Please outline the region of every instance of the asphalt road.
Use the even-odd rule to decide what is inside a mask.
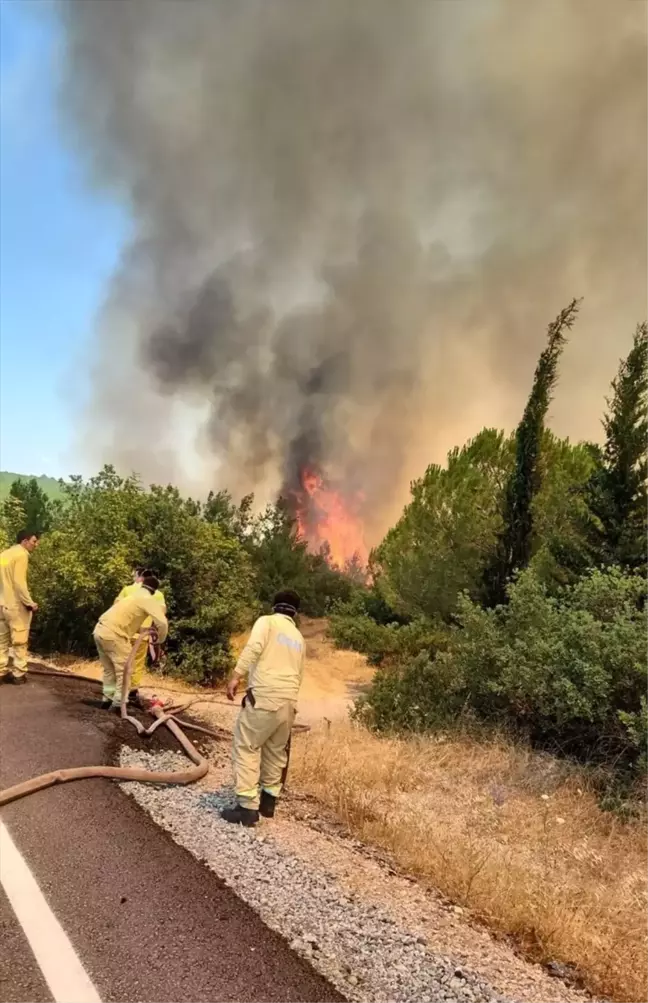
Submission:
[[[89,780],[41,791],[2,809],[1,818],[104,1003],[159,1003],[167,1001],[331,1001],[343,998],[302,960],[208,869],[170,839],[113,781]],[[95,707],[97,693],[91,684],[33,676],[25,687],[0,686],[0,789],[56,768],[113,762],[124,727],[118,719]],[[36,1003],[53,999],[10,903],[0,889],[0,1003]],[[132,730],[127,733],[130,745],[139,745]]]

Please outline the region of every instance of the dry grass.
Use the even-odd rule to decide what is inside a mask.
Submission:
[[[292,781],[337,811],[356,835],[391,851],[401,866],[470,910],[493,929],[512,935],[531,958],[575,964],[592,991],[626,1003],[646,1001],[646,968],[647,844],[645,823],[625,823],[600,809],[585,779],[559,762],[505,741],[478,744],[475,740],[390,739],[377,737],[358,726],[335,721],[336,700],[344,717],[355,687],[365,684],[370,672],[357,656],[332,650],[319,620],[308,623],[309,657],[300,720],[332,718],[335,723],[295,742],[290,769]],[[57,667],[99,678],[99,663],[54,655]],[[167,680],[147,673],[143,684],[163,692]],[[173,680],[171,685],[190,694],[194,688]],[[210,723],[209,707],[198,711]],[[228,719],[231,727],[235,711],[233,706]],[[211,708],[224,716],[226,708]]]
[[[378,738],[359,727],[341,724],[312,734],[295,745],[291,767],[292,780],[340,813],[355,834],[392,852],[402,867],[428,881],[495,929],[512,935],[530,956],[538,960],[556,960],[576,965],[591,990],[622,1002],[646,1000],[646,827],[638,822],[624,823],[601,811],[581,779],[551,759],[505,743],[478,744],[467,740],[401,740]]]

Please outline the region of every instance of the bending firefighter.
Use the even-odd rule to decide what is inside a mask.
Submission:
[[[0,675],[8,682],[23,685],[26,681],[28,658],[28,640],[32,614],[39,608],[31,597],[27,583],[27,575],[29,556],[36,548],[39,541],[37,535],[24,530],[17,535],[17,544],[0,553]],[[10,648],[13,652],[13,661],[12,670],[8,671]]]
[[[282,591],[275,596],[272,615],[260,617],[254,625],[249,640],[238,661],[227,689],[228,699],[234,700],[242,675],[248,674],[248,686],[235,727],[233,746],[233,757],[237,806],[223,811],[221,816],[228,822],[251,826],[258,822],[259,814],[272,818],[282,785],[282,773],[287,762],[287,748],[295,716],[305,657],[305,642],[294,621],[301,601],[294,591]]]
[[[159,585],[158,578],[146,575],[128,597],[118,600],[100,617],[93,634],[103,671],[103,707],[119,710],[120,706],[124,668],[133,647],[133,637],[141,631],[144,623],[150,619],[157,629],[159,643],[163,643],[168,633],[168,622],[162,605],[154,597]],[[146,647],[145,636],[139,644]]]
[[[135,653],[131,679],[131,691],[129,695],[129,701],[136,702],[138,698],[138,688],[141,683],[146,666],[148,643],[141,642]],[[152,570],[137,566],[133,568],[133,584],[125,586],[118,595],[116,603],[135,594],[140,587],[145,577],[154,577]],[[153,599],[160,603],[163,611],[166,616],[166,604],[164,594],[158,589],[153,594]],[[149,629],[153,624],[152,617],[147,617],[142,624],[140,629]],[[134,646],[139,636],[139,632],[131,639]]]

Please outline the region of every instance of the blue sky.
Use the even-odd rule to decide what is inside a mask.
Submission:
[[[46,0],[0,0],[0,469],[61,477],[74,472],[90,473],[75,454],[76,430],[79,406],[87,386],[83,351],[90,338],[94,319],[125,238],[127,221],[119,207],[95,195],[84,181],[82,169],[68,145],[57,118],[56,92],[61,36],[52,8]]]

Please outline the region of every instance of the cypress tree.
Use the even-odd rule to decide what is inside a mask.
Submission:
[[[603,420],[606,437],[599,468],[592,477],[588,486],[587,498],[589,506],[598,523],[592,534],[592,564],[618,564],[632,570],[645,570],[647,561],[647,470],[646,453],[648,430],[648,326],[645,322],[637,326],[632,347],[626,359],[621,361],[617,375],[612,384],[612,397],[607,399],[608,410]]]
[[[502,528],[492,560],[486,567],[483,582],[483,595],[486,606],[492,606],[506,602],[506,586],[514,572],[527,566],[531,557],[533,537],[533,501],[541,486],[542,477],[540,454],[545,419],[557,377],[558,362],[566,341],[566,332],[574,325],[581,301],[574,299],[548,327],[547,344],[540,356],[536,369],[532,389],[521,420],[516,431],[516,445],[515,464],[506,487]]]

